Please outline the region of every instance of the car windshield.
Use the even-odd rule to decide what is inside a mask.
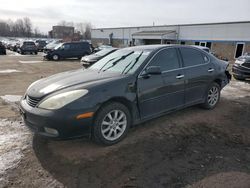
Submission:
[[[119,50],[107,56],[100,60],[96,63],[92,65],[89,69],[96,70],[98,70],[100,72],[110,71],[111,72],[116,72],[122,74],[130,74],[135,72],[148,56],[149,55],[151,51],[134,51],[123,49],[124,50]]]
[[[114,50],[115,49],[104,49],[96,53],[95,54],[99,56],[104,56]]]

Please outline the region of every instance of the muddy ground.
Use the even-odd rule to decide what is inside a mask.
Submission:
[[[0,99],[0,187],[87,187],[151,187],[193,187],[221,187],[226,188],[235,187],[250,188],[250,82],[241,82],[233,80],[222,92],[221,101],[215,109],[210,111],[204,110],[196,106],[172,113],[132,128],[125,140],[118,144],[110,147],[105,147],[97,145],[87,138],[64,141],[51,141],[34,135],[23,125],[17,109],[18,102]],[[9,53],[8,56],[0,56],[0,70],[14,69],[22,72],[6,73],[0,73],[0,96],[11,95],[22,95],[30,83],[42,77],[66,70],[81,68],[77,60],[57,62],[43,62],[41,56],[25,56]],[[26,62],[20,64],[20,60]],[[31,61],[42,61],[35,63]]]

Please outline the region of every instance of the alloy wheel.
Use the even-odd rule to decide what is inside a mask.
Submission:
[[[218,103],[219,95],[219,89],[217,87],[213,86],[209,91],[208,96],[208,103],[211,107],[215,105],[216,105],[217,101]]]
[[[109,141],[113,141],[119,139],[123,134],[126,129],[127,125],[127,119],[126,115],[123,111],[119,110],[114,110],[110,112],[109,112],[104,118],[101,125],[101,132],[104,138]]]

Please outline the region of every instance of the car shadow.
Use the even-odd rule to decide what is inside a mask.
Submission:
[[[147,187],[184,187],[204,179],[209,176],[220,173],[235,171],[250,174],[250,169],[244,164],[249,164],[249,160],[246,156],[250,156],[250,150],[246,148],[250,142],[247,144],[237,133],[239,126],[249,119],[250,111],[248,114],[238,113],[245,107],[243,103],[232,109],[235,104],[224,98],[215,110],[209,111],[201,110],[196,107],[192,107],[160,117],[132,128],[127,138],[123,141],[113,146],[107,147],[99,146],[87,138],[64,141],[52,141],[35,135],[33,138],[33,148],[35,153],[43,168],[47,170],[53,177],[67,187],[143,187],[143,185]],[[234,117],[237,112],[238,118]],[[242,101],[250,98],[243,98]]]

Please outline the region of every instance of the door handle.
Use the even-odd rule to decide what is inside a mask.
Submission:
[[[176,76],[176,79],[179,79],[184,78],[184,75],[180,75]]]
[[[209,70],[208,68],[208,72],[210,72],[210,73],[215,71],[213,70],[215,69],[210,68]]]

